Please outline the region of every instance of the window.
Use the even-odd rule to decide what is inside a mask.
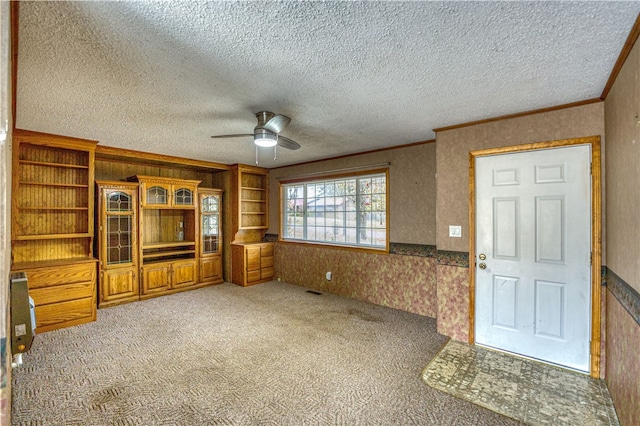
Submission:
[[[281,198],[283,215],[282,232],[282,240],[315,242],[328,244],[383,249],[387,248],[388,219],[387,214],[387,170],[380,172],[335,178],[323,178],[316,180],[283,182],[281,186]]]

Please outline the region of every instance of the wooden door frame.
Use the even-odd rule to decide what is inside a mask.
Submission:
[[[600,377],[601,339],[601,268],[602,254],[601,250],[602,238],[602,198],[601,167],[601,140],[600,136],[578,138],[550,141],[472,151],[469,154],[469,295],[469,344],[475,344],[475,307],[476,251],[475,170],[475,158],[486,156],[530,151],[534,150],[567,147],[575,145],[591,145],[591,241],[591,331],[590,354],[590,376],[596,378]]]

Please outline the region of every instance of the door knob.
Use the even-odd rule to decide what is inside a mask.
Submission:
[[[486,259],[486,255],[484,254],[480,254],[479,257],[480,260],[484,260]]]
[[[483,262],[479,264],[479,268],[483,270],[486,269],[487,265],[486,267],[486,264]]]

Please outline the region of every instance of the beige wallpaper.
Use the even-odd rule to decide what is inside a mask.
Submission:
[[[278,188],[280,179],[318,172],[329,172],[333,170],[390,162],[389,183],[389,196],[390,242],[435,245],[436,201],[435,186],[435,143],[423,144],[307,164],[270,170],[269,234],[279,234]]]
[[[607,141],[607,156],[606,160],[607,178],[606,204],[607,216],[607,266],[640,293],[640,207],[640,128],[637,117],[640,112],[640,43],[635,44],[605,102],[605,118]]]
[[[520,117],[439,132],[436,139],[437,187],[437,212],[438,218],[436,239],[438,250],[446,250],[468,252],[469,179],[468,175],[469,165],[469,152],[475,150],[596,135],[600,135],[604,144],[604,102],[599,102],[582,106]],[[462,238],[456,238],[448,236],[449,225],[462,225]]]

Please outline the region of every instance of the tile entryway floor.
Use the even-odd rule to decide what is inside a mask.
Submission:
[[[453,341],[449,341],[423,371],[423,381],[431,387],[505,415],[532,425],[620,425],[605,382],[579,373],[489,349]]]

